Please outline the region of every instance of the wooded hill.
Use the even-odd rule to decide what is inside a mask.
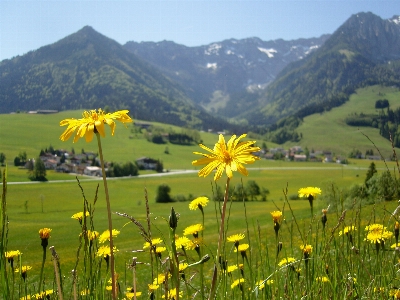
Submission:
[[[185,95],[177,84],[170,80],[149,64],[139,59],[116,42],[100,34],[91,27],[87,26],[79,31],[53,44],[0,63],[0,114],[15,111],[25,111],[41,109],[63,110],[76,109],[91,109],[108,106],[111,110],[128,109],[137,117],[142,119],[198,128],[206,127],[220,130],[231,126],[223,120],[213,117],[197,106]]]

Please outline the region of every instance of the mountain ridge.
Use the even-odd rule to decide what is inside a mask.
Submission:
[[[113,109],[130,109],[142,118],[151,121],[159,121],[179,125],[186,125],[190,127],[199,127],[205,125],[222,129],[230,126],[227,122],[211,116],[195,105],[184,93],[177,84],[166,77],[155,68],[126,50],[121,45],[99,33],[89,26],[85,26],[80,30],[68,36],[53,44],[42,47],[23,56],[0,62],[0,112],[7,112],[21,110],[52,109],[63,110],[70,109],[109,107]]]
[[[269,85],[259,100],[259,105],[249,112],[244,117],[253,119],[260,123],[264,121],[268,123],[273,123],[284,117],[297,114],[302,110],[300,117],[316,112],[320,112],[326,109],[342,104],[355,89],[363,85],[386,84],[400,85],[400,76],[398,70],[400,47],[400,26],[388,20],[383,20],[371,13],[360,13],[351,16],[343,25],[339,27],[325,43],[313,53],[304,59],[293,63],[284,68],[274,82]],[[388,44],[393,45],[394,49],[388,50],[384,48]],[[378,37],[374,40],[368,37],[372,34]],[[382,37],[391,43],[381,43]],[[375,53],[381,53],[379,57]]]

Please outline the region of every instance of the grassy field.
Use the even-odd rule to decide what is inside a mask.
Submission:
[[[371,142],[362,133],[368,136],[376,145],[380,150],[384,157],[389,157],[392,152],[391,145],[389,141],[379,135],[379,129],[368,127],[360,127],[348,126],[345,122],[345,118],[352,113],[359,113],[372,114],[376,113],[375,106],[376,99],[388,99],[392,109],[400,108],[400,92],[397,88],[374,86],[361,89],[358,89],[356,94],[353,94],[348,102],[341,106],[320,114],[315,114],[304,118],[304,122],[298,127],[297,131],[302,133],[302,140],[298,143],[305,148],[306,146],[310,149],[321,150],[329,150],[338,155],[346,157],[353,149],[358,149],[363,153],[369,149],[373,149],[376,154],[378,153]],[[290,146],[295,145],[294,143],[288,143],[284,146]]]
[[[75,213],[83,210],[82,193],[77,183],[72,175],[68,175],[68,181],[60,182],[8,184],[9,249],[18,249],[24,253],[23,261],[39,268],[41,255],[38,234],[39,228],[48,227],[53,229],[50,244],[56,247],[65,265],[72,269],[77,249],[80,227],[77,221],[70,218]],[[356,160],[348,166],[331,164],[275,162],[271,161],[262,168],[256,163],[249,171],[249,176],[244,178],[235,174],[230,186],[245,184],[249,180],[255,180],[259,186],[270,190],[267,202],[247,202],[247,214],[250,224],[261,223],[262,228],[271,228],[269,212],[278,209],[283,210],[285,205],[283,190],[288,186],[288,195],[296,195],[299,188],[306,186],[317,186],[323,188],[332,181],[342,186],[363,182],[368,164],[363,160]],[[171,186],[171,196],[182,195],[196,197],[202,195],[212,197],[212,178],[202,179],[194,173],[185,175],[173,175],[162,177],[135,177],[109,181],[109,186],[112,211],[126,213],[134,217],[145,224],[145,188],[147,192],[154,223],[164,234],[166,226],[165,221],[168,217],[171,205],[181,214],[179,226],[180,230],[192,224],[200,221],[199,215],[194,219],[195,214],[188,210],[188,202],[179,202],[171,204],[156,204],[154,200],[158,185],[165,183]],[[143,240],[132,223],[124,227],[129,220],[113,215],[114,227],[122,232],[115,242],[119,250],[119,268],[132,256],[131,250],[142,248]],[[95,214],[95,229],[101,232],[107,229],[106,211],[102,181],[79,177],[88,202],[93,202],[96,186],[100,184]],[[243,203],[233,203],[229,228],[234,233],[244,231]],[[215,211],[212,203],[206,213],[206,226],[210,241],[215,241],[218,232],[215,220]],[[292,208],[300,220],[309,216],[309,206],[307,201],[291,201]],[[315,212],[327,206],[322,202],[316,202]],[[378,170],[382,170],[385,166],[383,162],[376,162]],[[219,185],[224,189],[224,181],[220,180]],[[153,229],[153,235],[157,235],[157,230]],[[393,208],[397,203],[389,203]],[[391,169],[395,164],[388,164]]]
[[[399,107],[400,92],[395,88],[374,86],[358,90],[345,104],[328,112],[308,116],[296,131],[303,133],[303,139],[298,143],[284,143],[285,148],[298,144],[311,150],[331,150],[337,155],[347,156],[354,149],[358,149],[364,152],[368,149],[373,149],[376,154],[373,144],[360,132],[365,133],[376,145],[386,158],[392,153],[390,142],[379,135],[378,129],[370,128],[360,128],[347,126],[343,120],[351,113],[375,113],[374,105],[377,99],[388,99],[392,109]],[[59,126],[59,122],[66,118],[81,118],[81,111],[67,111],[48,115],[22,114],[13,114],[1,115],[0,122],[0,151],[5,153],[8,165],[12,165],[15,157],[22,151],[26,151],[29,158],[36,158],[41,150],[51,145],[56,149],[73,149],[77,152],[84,150],[97,152],[96,143],[87,143],[82,139],[73,145],[72,141],[62,142],[59,137],[65,128]],[[190,162],[195,158],[192,152],[199,150],[197,146],[182,146],[170,144],[160,145],[150,143],[140,134],[131,133],[132,125],[128,125],[127,129],[121,124],[117,124],[115,136],[111,138],[107,138],[103,144],[106,160],[120,162],[133,161],[139,157],[146,156],[162,160],[166,169],[186,169],[191,168]],[[215,134],[202,132],[201,137],[205,145],[212,146],[216,140]],[[170,125],[154,123],[154,124],[180,132],[181,128]],[[163,152],[168,145],[169,155]],[[275,147],[278,145],[267,143],[268,147]],[[259,140],[260,146],[263,141]],[[106,131],[109,136],[110,131]]]
[[[75,213],[83,210],[83,197],[74,175],[48,171],[47,177],[49,181],[44,183],[30,183],[26,170],[13,167],[13,159],[21,151],[26,151],[29,158],[36,158],[41,150],[51,145],[56,148],[82,150],[97,152],[95,143],[87,143],[81,140],[76,143],[59,141],[59,137],[64,128],[59,126],[59,121],[65,118],[80,118],[80,112],[68,111],[50,115],[32,115],[24,114],[0,115],[0,151],[6,154],[8,166],[8,188],[7,197],[9,228],[8,235],[8,249],[19,249],[23,254],[23,264],[32,265],[31,282],[38,279],[42,254],[38,232],[39,228],[48,227],[53,229],[49,245],[55,246],[60,258],[64,274],[68,278],[68,273],[74,266],[78,247],[79,223],[70,217]],[[249,166],[249,176],[245,178],[236,173],[230,186],[246,185],[247,181],[254,180],[261,187],[268,189],[270,193],[266,202],[259,201],[230,204],[228,234],[245,233],[247,224],[253,239],[256,234],[256,227],[260,226],[266,246],[274,246],[275,239],[270,212],[274,210],[284,210],[286,230],[293,230],[294,222],[283,192],[287,187],[289,196],[296,195],[299,188],[307,186],[316,186],[324,189],[334,181],[340,188],[363,182],[371,160],[350,160],[350,165],[273,161],[261,160]],[[188,202],[178,202],[171,204],[155,204],[156,189],[162,182],[170,186],[172,196],[181,195],[192,198],[204,195],[212,198],[214,188],[211,178],[199,178],[195,172],[175,176],[171,171],[168,176],[158,177],[142,176],[109,180],[109,186],[112,212],[126,213],[145,224],[145,189],[148,196],[152,218],[152,236],[167,239],[166,222],[172,205],[180,215],[178,233],[182,236],[183,229],[192,224],[201,222],[201,214],[188,210]],[[328,113],[307,117],[299,130],[304,136],[300,144],[316,150],[333,150],[336,154],[346,156],[351,149],[371,149],[374,145],[355,128],[346,126],[343,120],[352,111],[370,113],[379,92],[393,104],[400,93],[389,88],[372,87],[358,91],[343,107],[333,109]],[[133,161],[139,157],[146,156],[163,160],[165,170],[197,170],[190,163],[198,158],[192,151],[202,151],[198,146],[158,145],[150,143],[141,136],[131,132],[131,125],[126,128],[119,123],[114,137],[107,136],[103,143],[105,160],[120,162]],[[129,220],[113,214],[113,226],[122,232],[114,241],[119,251],[116,256],[118,272],[126,274],[125,264],[134,256],[147,261],[145,254],[132,253],[133,250],[141,249],[144,242],[137,229]],[[101,232],[107,229],[107,223],[104,191],[101,180],[78,175],[87,200],[92,203],[99,184],[98,201],[95,206],[94,221],[96,230]],[[215,247],[218,235],[217,210],[216,203],[211,202],[205,211],[205,241],[211,256]],[[308,201],[292,200],[289,202],[303,233],[307,232],[310,213]],[[362,208],[366,221],[373,213],[380,217],[397,207],[395,201]],[[376,130],[369,128],[366,132],[386,157],[391,151],[388,142],[381,137]],[[217,140],[217,135],[202,132],[201,137],[205,145],[212,146]],[[393,162],[374,161],[379,172],[397,167]],[[314,210],[319,219],[320,210],[328,205],[316,200]],[[299,243],[298,237],[292,235],[284,241],[292,246]],[[47,262],[45,272],[49,277],[52,273],[52,264]],[[328,221],[339,217],[336,212],[329,212]],[[347,218],[351,220],[356,212],[349,211]],[[144,267],[140,274],[144,276],[150,272]],[[156,125],[170,127],[179,132],[180,128],[162,124]],[[332,229],[337,223],[330,221],[327,226]],[[218,183],[224,190],[224,178]],[[163,153],[168,146],[170,154]],[[141,171],[141,175],[154,173]]]

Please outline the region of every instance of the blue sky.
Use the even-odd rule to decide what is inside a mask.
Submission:
[[[326,33],[332,33],[353,14],[370,11],[384,19],[400,14],[400,0],[299,0],[295,1],[285,0],[265,0],[261,1],[249,0],[187,0],[183,1],[171,0],[118,0],[114,1],[108,0],[67,0],[0,0],[0,60],[12,58],[55,42],[87,25],[91,26],[100,33],[123,44],[129,41],[154,41],[169,40],[188,46],[197,46],[232,38],[258,37],[265,41],[281,38],[287,40],[302,38],[316,37]]]

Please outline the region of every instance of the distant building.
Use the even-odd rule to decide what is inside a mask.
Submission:
[[[308,160],[307,159],[307,156],[304,154],[295,154],[293,160],[297,162],[304,161]]]
[[[84,175],[93,176],[102,176],[102,169],[100,167],[94,166],[86,166],[84,169],[83,173]]]
[[[136,162],[140,170],[141,169],[150,170],[154,170],[158,167],[157,166],[158,161],[154,159],[147,157],[142,157],[138,159],[137,158]]]

